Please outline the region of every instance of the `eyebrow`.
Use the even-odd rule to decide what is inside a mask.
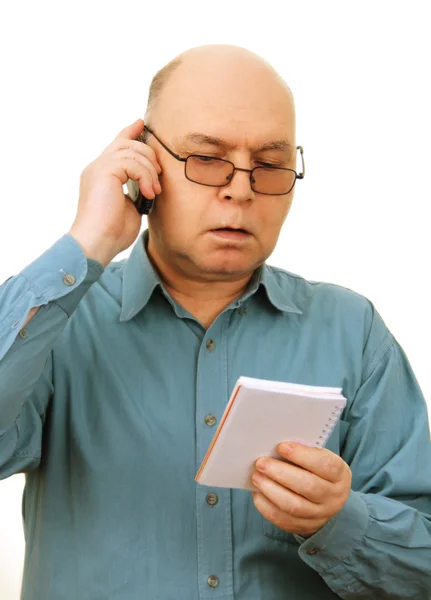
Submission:
[[[237,148],[237,145],[229,143],[219,138],[207,135],[207,134],[196,132],[194,132],[187,135],[182,141],[186,143],[189,142],[197,144],[206,144],[213,145],[226,150],[231,150]],[[288,151],[290,154],[293,150],[293,146],[286,140],[280,139],[267,142],[262,145],[252,148],[255,153],[272,150],[281,151]]]

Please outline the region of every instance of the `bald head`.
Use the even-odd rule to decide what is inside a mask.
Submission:
[[[229,103],[229,97],[238,96],[245,98],[246,94],[256,95],[258,87],[265,90],[267,94],[275,93],[280,100],[280,110],[286,110],[290,117],[294,119],[295,112],[293,95],[286,83],[268,62],[256,54],[242,47],[231,45],[214,44],[201,46],[190,49],[182,53],[173,59],[155,75],[150,86],[147,109],[145,120],[152,124],[163,108],[162,98],[167,101],[163,104],[169,104],[169,98],[171,94],[187,93],[198,94],[206,89],[212,93],[214,98],[223,95]]]

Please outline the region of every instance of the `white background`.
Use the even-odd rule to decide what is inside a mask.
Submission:
[[[252,49],[270,61],[287,81],[295,96],[297,116],[297,143],[304,146],[307,178],[297,182],[294,202],[275,251],[269,262],[314,280],[331,281],[368,296],[406,352],[429,404],[431,396],[430,353],[431,316],[429,308],[431,108],[430,65],[431,47],[427,14],[429,2],[364,1],[228,2],[164,2],[94,2],[4,2],[0,8],[1,99],[0,134],[1,203],[0,208],[0,283],[21,270],[68,230],[75,216],[80,173],[124,127],[144,115],[150,77],[178,52],[203,43],[232,43]],[[0,597],[4,600],[18,600],[24,546],[20,514],[23,477],[19,475],[0,483]]]

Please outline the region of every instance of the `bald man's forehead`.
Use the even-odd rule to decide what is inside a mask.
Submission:
[[[169,79],[158,101],[154,119],[151,125],[171,138],[180,139],[195,131],[225,141],[233,147],[249,147],[262,145],[266,142],[286,140],[291,146],[295,146],[295,114],[293,98],[288,86],[272,68],[259,57],[241,49],[230,52],[228,48],[209,47],[197,49],[181,55],[182,62]]]
[[[190,72],[183,70],[181,66],[168,83],[159,101],[160,111],[160,116],[167,117],[171,112],[179,115],[193,115],[197,111],[204,111],[210,118],[212,111],[217,118],[220,113],[239,120],[247,118],[252,114],[264,116],[272,115],[286,119],[294,119],[295,113],[293,100],[287,86],[283,87],[279,82],[273,79],[269,81],[255,73],[240,74],[233,71],[229,73]]]

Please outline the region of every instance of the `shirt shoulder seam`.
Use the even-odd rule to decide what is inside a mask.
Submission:
[[[300,280],[315,286],[323,284],[336,287],[341,289],[350,291],[356,295],[368,300],[368,298],[362,294],[355,290],[347,287],[340,284],[329,281],[315,280],[308,279],[305,277],[283,269],[279,267],[277,267],[270,265],[266,265],[271,271],[286,275],[293,278]]]
[[[305,281],[309,281],[303,277],[299,275],[283,269],[279,267],[277,267],[270,265],[266,265],[269,270],[273,272],[276,272],[282,274],[298,279]]]
[[[387,334],[385,338],[373,356],[364,370],[364,373],[361,385],[366,381],[379,365],[383,360],[386,355],[391,349],[395,343],[395,339],[391,332],[387,329]]]

